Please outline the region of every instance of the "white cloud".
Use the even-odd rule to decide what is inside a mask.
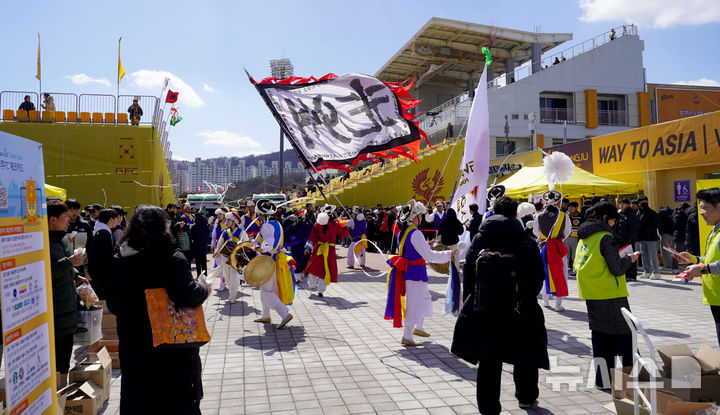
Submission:
[[[680,85],[686,85],[707,86],[720,87],[720,82],[719,82],[715,80],[705,78],[701,78],[701,79],[693,81],[678,81],[673,83],[673,84]]]
[[[250,153],[244,149],[258,149],[262,145],[248,136],[224,130],[206,130],[197,133],[196,135],[204,138],[202,145],[206,146],[240,147],[245,156]]]
[[[600,22],[607,21],[612,22],[623,21],[636,24],[641,27],[662,28],[687,25],[696,26],[711,23],[720,22],[720,2],[716,0],[692,0],[688,1],[666,0],[579,0],[578,3],[583,12],[579,19],[585,22]]]
[[[172,160],[177,161],[193,161],[185,157],[178,155],[173,154],[172,159]]]
[[[101,78],[93,78],[89,76],[84,73],[79,73],[81,74],[67,75],[66,74],[65,78],[70,79],[74,84],[79,85],[93,84],[98,84],[110,87],[111,85],[108,79],[103,77]]]
[[[143,69],[130,74],[134,86],[146,89],[152,91],[156,94],[163,88],[165,78],[170,78],[169,88],[176,92],[179,92],[179,102],[190,107],[195,108],[204,106],[205,102],[201,98],[190,85],[177,76],[167,71],[160,71]]]
[[[216,91],[215,89],[208,84],[207,83],[203,83],[203,89],[207,92],[211,93],[215,93]]]

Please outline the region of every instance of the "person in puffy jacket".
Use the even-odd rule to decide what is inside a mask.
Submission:
[[[607,202],[599,202],[588,213],[587,220],[578,229],[579,242],[574,264],[576,270],[579,295],[586,303],[593,351],[594,363],[597,370],[595,383],[597,388],[610,389],[608,368],[615,368],[615,356],[621,356],[623,366],[633,366],[631,331],[620,312],[622,307],[629,309],[628,294],[625,276],[626,271],[633,266],[638,257],[637,253],[621,257],[618,251],[619,247],[613,229],[619,214],[613,205]]]
[[[639,203],[638,218],[638,240],[642,254],[642,263],[644,271],[640,278],[661,279],[660,274],[658,252],[658,233],[660,225],[659,215],[648,204],[648,199],[645,195],[638,198]]]

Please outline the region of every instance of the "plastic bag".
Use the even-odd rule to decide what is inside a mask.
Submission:
[[[102,337],[102,319],[103,309],[100,307],[95,307],[88,310],[78,310],[78,316],[77,331],[74,335],[74,344],[79,345],[89,345],[101,339]]]
[[[83,302],[88,309],[94,303],[98,302],[98,298],[93,288],[87,283],[84,283],[78,286],[76,290],[77,294]]]

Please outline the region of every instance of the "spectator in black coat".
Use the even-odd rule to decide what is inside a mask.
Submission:
[[[200,414],[200,401],[203,395],[199,347],[170,348],[154,347],[145,294],[145,289],[166,288],[169,298],[178,307],[195,307],[201,305],[210,293],[210,287],[193,279],[188,261],[178,249],[169,230],[169,215],[159,207],[141,205],[136,210],[120,243],[119,253],[114,259],[109,280],[109,294],[107,302],[110,311],[116,315],[122,376],[120,406],[120,414]]]
[[[84,248],[87,250],[92,244],[92,228],[88,222],[81,218],[80,213],[81,204],[75,199],[68,199],[65,203],[68,208],[69,225],[67,230],[68,236],[68,241],[73,251],[78,248]],[[85,265],[80,265],[75,267],[81,276],[85,276]]]
[[[675,211],[668,206],[661,206],[658,212],[658,215],[660,223],[659,229],[661,246],[659,248],[662,253],[662,265],[665,267],[670,268],[673,261],[673,255],[661,247],[668,246],[672,247],[673,231],[673,222],[672,218]]]
[[[661,279],[660,274],[658,252],[658,232],[660,225],[659,215],[652,209],[648,206],[648,199],[645,195],[638,198],[639,205],[638,216],[638,240],[642,254],[642,260],[644,272],[640,278]]]
[[[626,198],[621,198],[619,204],[620,210],[616,225],[618,240],[620,247],[628,245],[634,246],[637,241],[638,227],[637,217],[635,211],[631,208],[630,201]],[[626,272],[626,281],[636,281],[637,277],[637,267],[631,267]]]
[[[438,232],[440,240],[440,243],[451,247],[459,243],[459,236],[463,234],[465,230],[461,222],[457,219],[457,215],[454,209],[451,208],[447,210],[446,218],[440,225]]]
[[[480,226],[482,222],[482,215],[479,214],[479,206],[476,204],[471,204],[469,207],[472,218],[467,228],[470,234],[470,240],[472,241],[473,237],[478,233]]]
[[[103,209],[99,214],[96,224],[93,231],[93,243],[90,248],[88,254],[88,270],[91,280],[90,282],[99,299],[106,300],[107,281],[115,250],[115,246],[112,234],[113,229],[116,225],[117,213],[114,209]]]
[[[686,226],[685,245],[685,250],[695,255],[700,255],[700,243],[699,232],[698,213],[697,206],[695,203],[688,211],[688,217]]]
[[[33,102],[32,103],[31,98],[29,95],[25,95],[23,102],[20,105],[18,109],[20,110],[29,111],[33,111],[35,110],[35,106]]]
[[[685,250],[685,244],[686,230],[688,218],[688,213],[690,209],[690,205],[688,203],[684,203],[677,207],[672,216],[673,229],[672,240],[672,246],[676,251],[681,252]],[[672,268],[673,274],[677,275],[679,271],[677,261],[673,255],[672,262]]]
[[[534,404],[539,395],[538,380],[538,368],[549,369],[549,360],[547,350],[547,334],[544,322],[544,316],[536,298],[542,287],[545,276],[543,262],[535,242],[529,238],[516,218],[518,203],[514,200],[503,196],[495,200],[494,214],[483,222],[468,251],[464,268],[463,295],[466,300],[463,312],[477,313],[472,321],[475,325],[472,336],[455,335],[453,339],[452,353],[473,364],[477,363],[477,401],[480,414],[498,414],[502,411],[500,403],[502,363],[513,364],[513,377],[515,384],[515,395],[520,407],[527,408]],[[477,259],[483,262],[476,267]]]
[[[207,219],[203,213],[204,212],[198,212],[195,217],[195,225],[190,228],[189,234],[191,242],[191,248],[196,264],[196,275],[199,276],[204,270],[207,275],[207,258],[208,248],[210,241],[210,230]]]

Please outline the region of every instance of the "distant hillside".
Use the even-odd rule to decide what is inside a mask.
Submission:
[[[278,151],[272,153],[257,155],[252,155],[238,158],[241,159],[246,160],[246,165],[255,165],[258,161],[263,160],[266,164],[270,164],[273,161],[278,161],[280,152]],[[294,165],[300,161],[298,157],[293,149],[289,149],[284,151],[284,161],[286,162],[290,161]]]

